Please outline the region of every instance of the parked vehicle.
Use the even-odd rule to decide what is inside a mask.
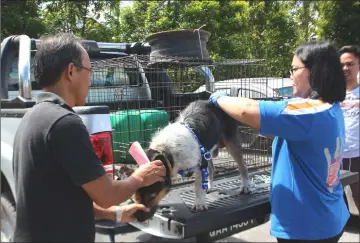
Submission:
[[[87,127],[92,139],[102,139],[105,135],[107,143],[93,143],[99,157],[112,157],[112,155],[101,156],[101,152],[112,151],[103,147],[112,148],[114,156],[120,150],[124,152],[131,141],[151,136],[145,132],[156,130],[156,127],[162,126],[164,119],[167,123],[177,117],[178,111],[195,99],[208,99],[215,83],[214,77],[205,65],[194,69],[197,74],[204,79],[206,88],[197,92],[182,92],[177,88],[179,84],[175,80],[179,72],[169,73],[163,65],[149,66],[142,58],[149,54],[149,47],[144,43],[125,44],[84,41],[91,47],[88,51],[94,70],[91,86],[85,107],[76,107],[75,110],[83,120]],[[235,162],[230,160],[225,151],[222,151],[218,160],[214,161],[216,172],[214,186],[216,190],[207,197],[210,210],[203,212],[193,212],[191,208],[195,192],[188,186],[193,182],[193,178],[187,179],[180,178],[174,179],[171,191],[161,202],[157,211],[153,218],[142,223],[136,222],[129,224],[116,223],[105,220],[96,220],[96,229],[101,241],[121,241],[121,237],[131,234],[132,240],[144,234],[181,241],[186,238],[196,237],[197,241],[206,242],[222,238],[266,222],[270,213],[269,192],[269,183],[271,163],[269,148],[271,144],[267,138],[261,137],[259,141],[259,147],[244,149],[246,154],[245,159],[249,168],[251,184],[255,191],[249,195],[240,195],[236,193],[239,185]],[[31,76],[31,58],[35,53],[40,41],[22,35],[7,37],[1,44],[1,191],[1,235],[5,238],[11,238],[16,215],[16,205],[13,173],[12,172],[12,151],[14,138],[18,125],[26,111],[34,105],[33,97],[39,90]],[[356,173],[341,170],[341,181],[345,186],[358,180]],[[103,162],[109,174],[114,174],[114,161]],[[154,116],[144,114],[148,111],[161,115],[161,123]],[[121,149],[115,141],[125,141],[126,146]],[[120,153],[119,160],[125,159]],[[140,123],[135,125],[135,119]],[[125,122],[118,121],[123,118]],[[126,110],[130,112],[118,112]],[[145,126],[149,127],[142,131]],[[135,126],[138,130],[134,131]]]
[[[267,98],[284,97],[288,97],[292,96],[293,81],[289,78],[260,77],[255,78],[243,78],[237,79],[223,80],[215,82],[214,87],[215,90],[225,91],[229,94],[231,94],[231,89],[235,89],[234,97],[235,96],[254,99]],[[193,92],[201,92],[207,89],[204,84]]]
[[[13,171],[13,144],[16,131],[24,114],[36,103],[32,98],[30,75],[30,60],[31,46],[35,41],[24,35],[19,36],[11,36],[5,39],[1,44],[1,106],[1,211],[1,241],[11,240],[15,225],[16,209],[16,202]],[[102,161],[107,173],[114,177],[114,169],[111,138],[112,129],[111,129],[109,108],[106,106],[88,106],[84,107],[75,107],[74,110],[80,116],[88,130],[94,148],[98,156]],[[18,67],[20,71],[18,75],[18,87],[20,87],[17,97],[9,98],[8,87],[14,86],[14,76],[10,73],[14,59],[18,60]],[[20,54],[15,58],[16,53]],[[9,79],[11,80],[9,85]]]

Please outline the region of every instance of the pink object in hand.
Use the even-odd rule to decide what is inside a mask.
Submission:
[[[131,155],[135,160],[139,166],[146,163],[150,162],[144,151],[139,143],[140,142],[134,141],[130,147],[129,152]]]

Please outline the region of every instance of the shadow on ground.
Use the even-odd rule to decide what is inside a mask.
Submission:
[[[360,236],[360,227],[355,225],[350,225],[352,226],[346,226],[344,232],[350,233],[353,234],[359,234]]]

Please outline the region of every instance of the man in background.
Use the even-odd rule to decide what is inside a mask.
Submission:
[[[342,64],[346,80],[346,98],[342,104],[343,113],[344,113],[346,135],[346,139],[343,157],[343,169],[360,173],[360,162],[359,121],[359,89],[358,76],[360,68],[360,46],[350,45],[348,46],[344,46],[339,50],[340,54],[340,60]],[[354,202],[360,215],[360,182],[358,182],[350,185],[351,190]],[[356,223],[360,223],[360,218],[359,216]]]

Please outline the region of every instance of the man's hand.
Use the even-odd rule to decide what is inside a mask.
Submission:
[[[117,205],[129,199],[139,188],[151,185],[158,181],[162,183],[165,179],[166,171],[165,167],[161,161],[156,161],[148,163],[142,165],[131,174],[131,176],[123,180],[113,180],[108,176],[106,174],[98,178],[83,185],[82,186],[87,193],[94,202],[98,205],[103,208],[108,208],[114,205]]]
[[[134,203],[134,204],[127,205],[121,206],[122,215],[121,218],[121,222],[124,223],[128,223],[136,220],[137,219],[133,216],[136,211],[141,210],[147,212],[150,210],[143,205]],[[93,203],[94,205],[94,209],[95,217],[100,218],[98,219],[103,219],[116,221],[116,208],[119,206],[113,206],[107,209],[105,209]]]
[[[157,182],[162,182],[165,180],[166,172],[165,166],[163,164],[160,160],[157,160],[152,162],[141,165],[138,169],[137,168],[131,176],[131,177],[135,178],[140,184],[142,188],[143,187],[149,186]]]
[[[147,208],[144,205],[140,204],[133,203],[135,204],[126,205],[121,207],[122,212],[122,216],[121,221],[123,223],[127,223],[135,221],[136,219],[133,215],[139,210],[143,211],[148,212],[151,210]]]
[[[219,108],[220,108],[219,104],[217,102],[218,99],[224,96],[229,96],[226,92],[222,91],[217,91],[215,92],[210,96],[209,101]]]

